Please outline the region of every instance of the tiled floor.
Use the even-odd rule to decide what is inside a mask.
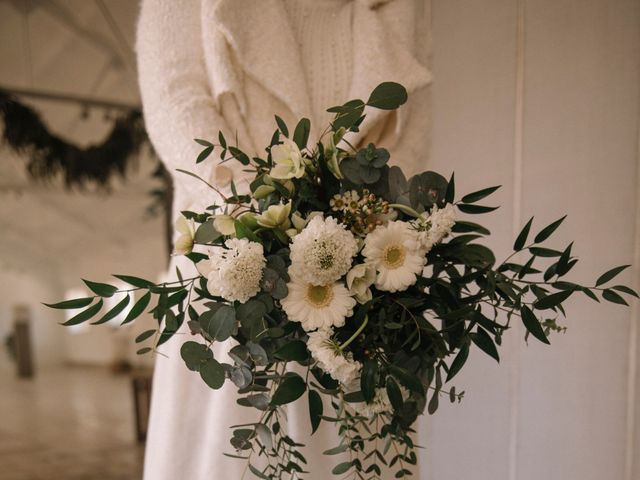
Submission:
[[[129,376],[115,376],[105,370],[75,367],[40,373],[34,380],[19,380],[5,368],[0,370],[0,480],[136,480],[141,479],[143,448],[135,442],[133,403]]]

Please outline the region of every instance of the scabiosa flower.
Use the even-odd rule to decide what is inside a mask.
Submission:
[[[315,285],[292,275],[291,282],[287,284],[289,294],[280,302],[290,321],[300,322],[305,331],[311,331],[317,329],[328,329],[334,326],[339,327],[344,325],[346,317],[351,316],[356,302],[345,286],[340,283],[331,283],[324,285]]]
[[[418,233],[419,239],[423,249],[428,251],[436,244],[449,235],[456,221],[455,209],[452,204],[446,204],[444,208],[438,209],[437,205],[434,205],[430,213],[424,213],[416,220],[412,222],[412,226]]]
[[[292,263],[290,270],[292,274],[297,276],[306,282],[315,285],[326,285],[336,281],[350,269],[353,256],[358,252],[358,244],[352,233],[347,230],[344,225],[340,224],[332,217],[324,218],[316,215],[308,224],[301,233],[294,237],[291,246],[291,252],[290,256]]]
[[[355,389],[359,380],[362,364],[354,359],[351,353],[341,351],[339,347],[331,338],[333,331],[329,329],[309,333],[309,337],[307,342],[307,346],[313,358],[316,360],[319,367],[337,381],[341,383],[348,390]]]
[[[375,285],[380,290],[393,292],[405,290],[416,282],[416,275],[421,273],[426,262],[426,258],[419,241],[418,233],[410,227],[408,223],[399,221],[393,221],[384,226],[380,226],[366,236],[362,252],[368,262],[376,268],[377,274]]]
[[[266,262],[262,244],[244,239],[231,238],[225,242],[225,247],[217,247],[210,250],[209,259],[197,264],[199,272],[207,277],[207,288],[211,294],[219,296],[229,301],[238,301],[243,303],[258,293],[263,272]]]

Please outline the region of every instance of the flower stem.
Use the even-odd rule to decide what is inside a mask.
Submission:
[[[338,347],[340,351],[342,351],[357,338],[357,337],[364,329],[368,322],[368,316],[367,314],[364,318],[363,322],[353,335],[346,341],[341,345]]]

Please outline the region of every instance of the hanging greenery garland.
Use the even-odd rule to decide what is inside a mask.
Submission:
[[[115,119],[111,130],[102,143],[82,147],[74,144],[51,132],[35,110],[23,104],[7,91],[0,89],[0,115],[4,122],[2,137],[6,145],[26,159],[28,172],[33,179],[48,180],[61,176],[67,189],[84,188],[91,184],[108,189],[114,176],[125,178],[128,171],[136,166],[138,154],[142,145],[148,141],[141,112],[134,109],[120,115]]]

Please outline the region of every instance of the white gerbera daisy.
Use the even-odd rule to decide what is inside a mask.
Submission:
[[[300,322],[305,331],[311,331],[317,329],[327,329],[334,326],[339,327],[344,325],[346,317],[351,316],[356,302],[345,286],[340,283],[330,283],[326,285],[315,285],[297,277],[293,276],[288,284],[288,295],[281,302],[283,308],[290,320]]]
[[[207,287],[208,291],[229,301],[238,301],[243,303],[258,293],[263,272],[266,262],[262,244],[244,239],[233,238],[226,240],[225,247],[217,247],[211,250],[208,260],[197,263],[198,271],[208,278]]]
[[[393,221],[384,226],[380,226],[366,236],[365,243],[362,253],[370,264],[374,266],[378,273],[375,284],[378,289],[393,292],[405,290],[416,282],[416,275],[421,273],[426,262],[426,258],[421,248],[417,231],[411,229],[408,223],[399,221]]]
[[[327,285],[336,281],[350,269],[353,256],[358,252],[358,244],[353,234],[331,217],[324,218],[316,215],[308,224],[293,240],[291,247],[291,273],[297,276],[306,282],[316,285]]]
[[[420,242],[424,250],[428,251],[436,244],[449,235],[456,221],[455,207],[451,204],[446,204],[444,208],[440,209],[435,204],[430,213],[423,213],[420,218],[411,223],[413,227],[418,233]]]
[[[329,329],[309,333],[309,338],[307,342],[307,346],[313,358],[316,360],[319,367],[337,381],[341,383],[348,390],[354,389],[357,385],[362,367],[361,363],[355,360],[350,352],[342,352],[339,347],[331,338],[333,331]]]

